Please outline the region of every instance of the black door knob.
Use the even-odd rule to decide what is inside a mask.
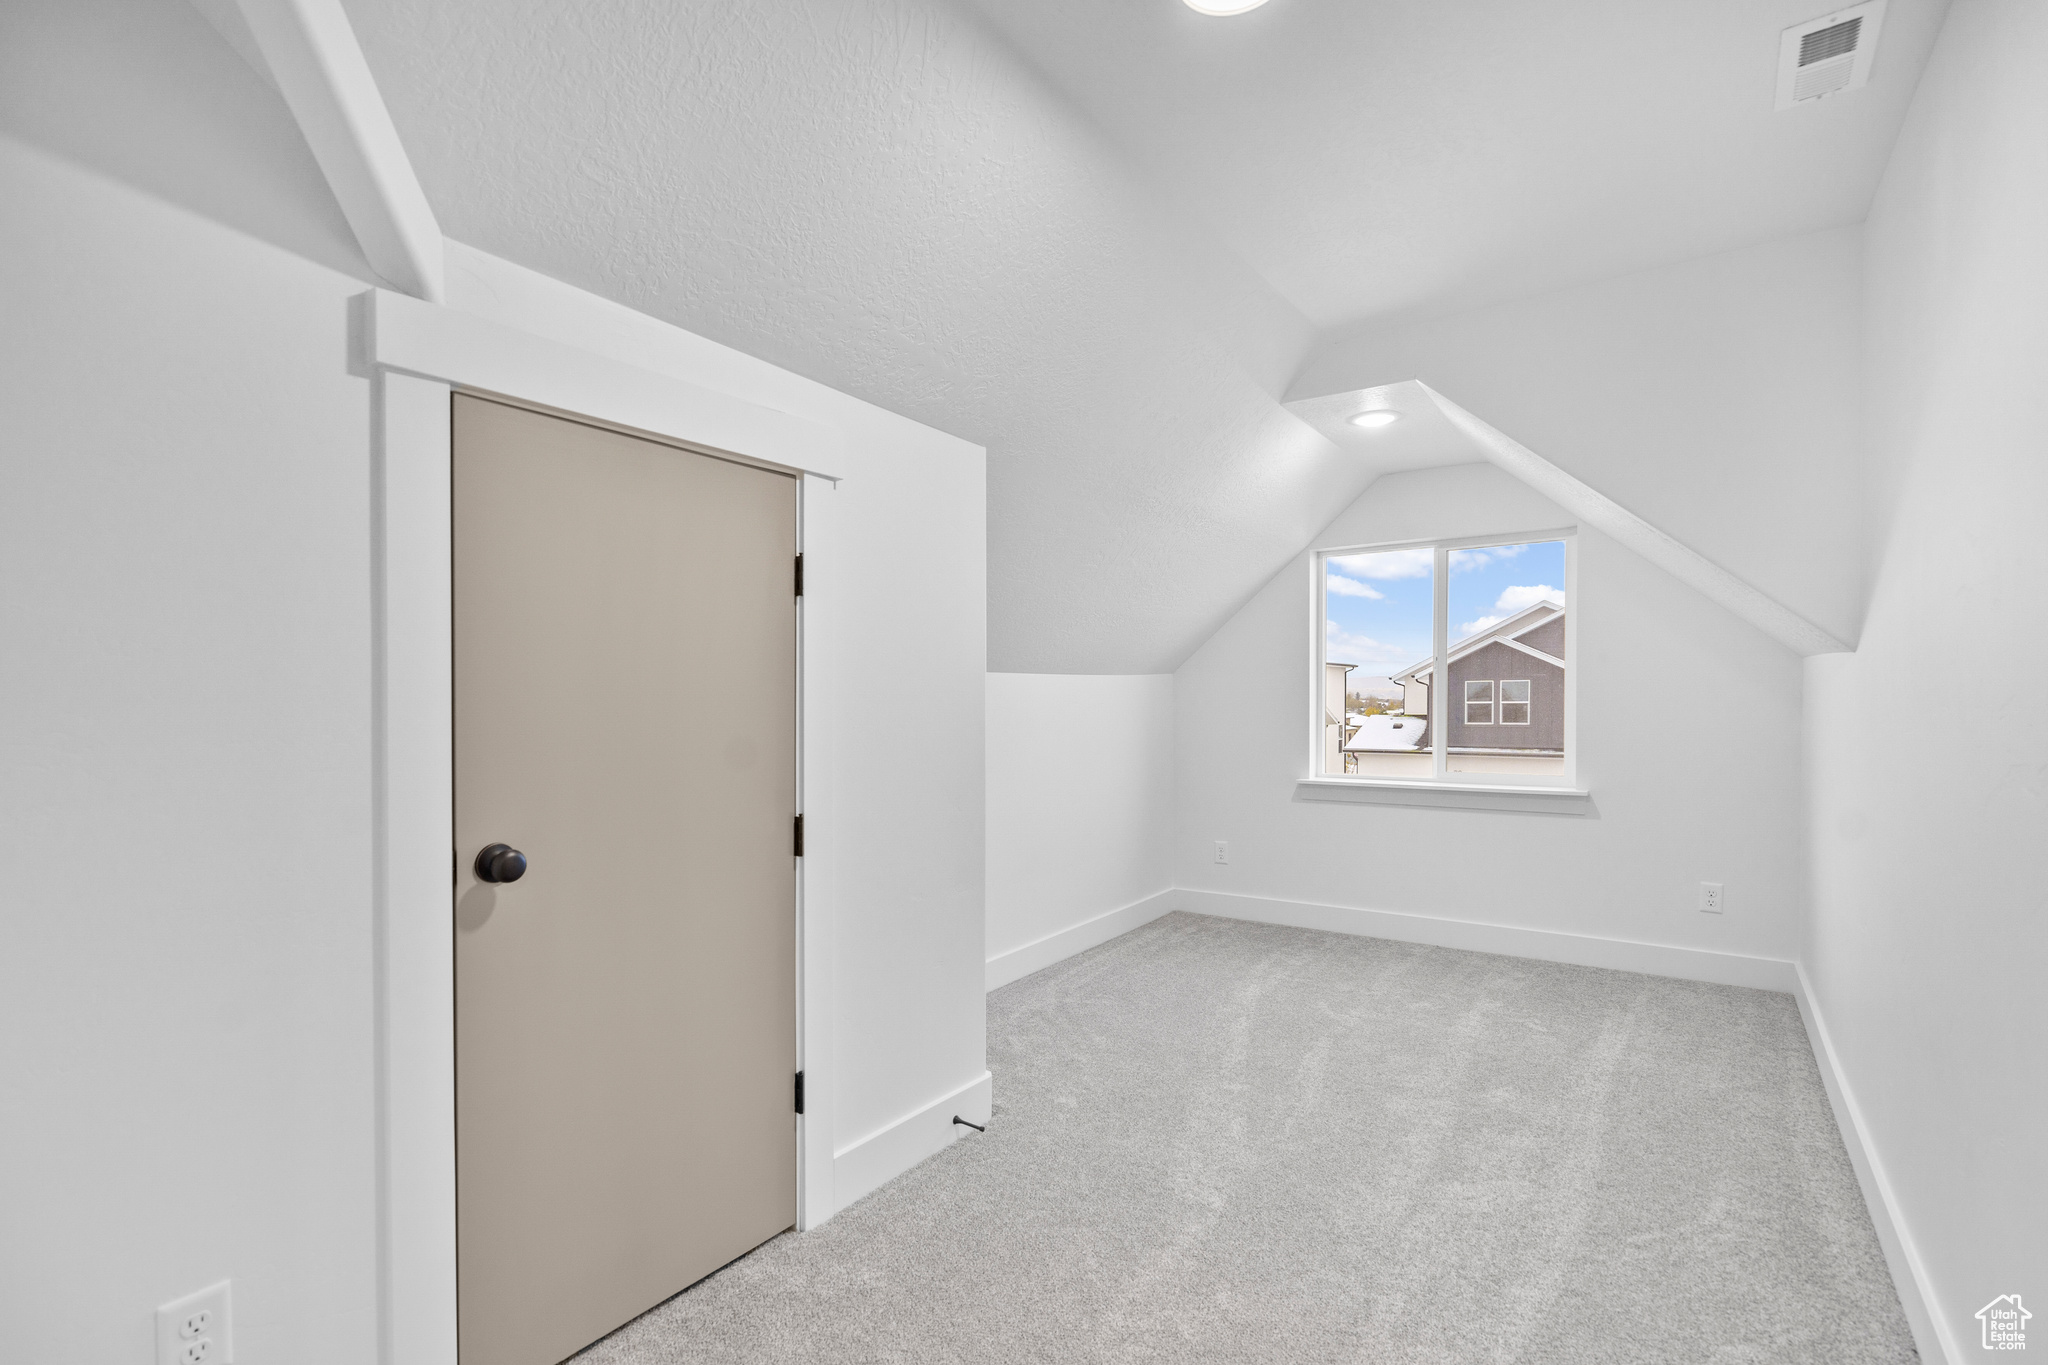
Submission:
[[[510,883],[518,880],[527,869],[527,860],[524,854],[504,843],[494,843],[481,850],[475,859],[474,868],[479,880],[490,883]]]

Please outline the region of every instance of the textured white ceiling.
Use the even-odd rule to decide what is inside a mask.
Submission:
[[[1475,456],[1421,423],[1339,446],[1277,405],[1323,333],[1347,337],[1392,318],[1450,311],[1861,218],[1941,12],[1942,0],[1894,0],[1869,88],[1784,115],[1770,110],[1777,30],[1817,10],[1802,0],[1458,0],[1276,0],[1241,19],[1203,19],[1175,0],[625,0],[585,6],[527,0],[346,0],[371,64],[447,234],[988,446],[990,666],[1001,671],[1138,672],[1173,668],[1379,471]]]
[[[1311,338],[1307,323],[1229,253],[1164,209],[1093,129],[967,12],[911,0],[623,0],[599,7],[475,0],[350,0],[349,14],[446,234],[623,302],[989,447],[990,667],[1013,671],[1138,672],[1172,669],[1373,473],[1277,405]]]
[[[1944,11],[1946,0],[1891,0],[1868,88],[1784,113],[1773,112],[1779,31],[1848,3],[1844,0],[1275,0],[1244,16],[1208,19],[1174,0],[969,0],[1105,130],[1153,182],[1203,221],[1320,329],[1376,317],[1450,312],[1863,219]]]
[[[1364,389],[1316,396],[1287,403],[1287,409],[1377,475],[1476,462],[1487,458],[1479,446],[1447,420],[1439,405],[1421,381],[1407,380]],[[1363,429],[1349,419],[1367,409],[1387,409],[1401,414],[1395,424]]]

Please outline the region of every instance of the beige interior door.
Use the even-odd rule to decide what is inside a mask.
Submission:
[[[461,394],[453,398],[459,1356],[465,1365],[551,1365],[794,1223],[796,676],[796,481],[788,476]],[[517,881],[487,882],[473,863],[493,843],[518,849],[529,865]]]

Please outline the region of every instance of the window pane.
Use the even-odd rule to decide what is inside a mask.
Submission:
[[[1500,704],[1499,723],[1503,725],[1526,725],[1530,723],[1531,710],[1530,701],[1530,683],[1526,680],[1501,680],[1499,684]]]
[[[1490,725],[1492,721],[1492,681],[1468,681],[1464,682],[1465,706],[1464,722],[1468,725]]]
[[[1323,773],[1428,778],[1432,770],[1428,729],[1430,677],[1433,649],[1433,550],[1421,549],[1324,556],[1325,641],[1323,691]]]
[[[1567,612],[1565,585],[1566,544],[1553,541],[1480,547],[1451,551],[1447,630],[1450,680],[1468,697],[1488,705],[1467,704],[1464,715],[1454,718],[1446,738],[1448,771],[1561,775],[1564,769],[1564,667]]]

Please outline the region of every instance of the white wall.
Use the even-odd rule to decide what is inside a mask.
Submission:
[[[1572,629],[1579,631],[1579,772],[1598,812],[1585,816],[1299,802],[1293,784],[1307,773],[1312,567],[1304,551],[1177,672],[1175,685],[1179,802],[1174,860],[1179,888],[1469,921],[1771,959],[1794,957],[1804,896],[1800,812],[1800,662],[1775,642],[1595,531],[1583,530]],[[1317,537],[1312,549],[1570,526],[1565,512],[1491,465],[1467,465],[1383,477]],[[1717,917],[1696,911],[1698,881],[1726,883],[1727,911]],[[1213,840],[1229,842],[1229,865],[1210,861]]]
[[[987,942],[989,987],[1000,985],[1131,928],[1165,909],[1149,901],[1170,886],[1174,761],[1173,675],[1054,675],[993,673],[987,677]]]
[[[1857,449],[1860,228],[1850,227],[1765,244],[1434,321],[1341,333],[1324,340],[1291,389],[1302,397],[1416,377],[1568,472],[1845,641],[1857,638],[1865,590],[1861,516],[1852,494],[1866,474]]]
[[[281,95],[228,46],[192,4],[154,0],[13,0],[0,7],[0,130],[286,250],[368,282],[375,279]]]
[[[2048,711],[2040,700],[2048,666],[2038,565],[2048,514],[2048,174],[2048,10],[2030,0],[1978,0],[1953,6],[1867,225],[1867,373],[1864,430],[1873,481],[1875,576],[1867,624],[1857,654],[1811,660],[1807,682],[1815,898],[1804,956],[1812,990],[1932,1288],[1942,1326],[1967,1359],[1980,1354],[1976,1311],[1996,1295],[2023,1292],[2041,1329],[2048,1290],[2048,1184],[2041,1159],[2048,1127],[2048,1017],[2041,977],[2048,950]]]
[[[8,874],[0,979],[0,1072],[9,1078],[0,1146],[0,1314],[10,1323],[6,1357],[95,1364],[148,1358],[154,1304],[232,1274],[241,1359],[358,1362],[375,1358],[373,1007],[370,869],[372,606],[369,386],[347,374],[346,302],[359,281],[0,136],[0,395],[9,490],[0,504],[0,730],[8,760],[0,800]],[[833,495],[843,551],[829,583],[843,624],[832,684],[844,802],[837,825],[812,832],[836,862],[835,1139],[845,1147],[984,1074],[984,479],[979,449],[480,254],[455,250],[450,290],[455,305],[842,427],[849,475]]]
[[[8,1358],[57,1362],[140,1362],[151,1357],[155,1303],[234,1275],[240,1359],[354,1363],[374,1358],[374,1178],[372,1146],[368,385],[342,367],[344,302],[361,284],[0,139],[0,270],[8,303],[0,337],[0,387],[8,492],[0,502],[0,733],[4,733],[5,951],[0,953],[0,1073],[9,1078],[0,1165],[0,1302],[9,1321]]]
[[[846,435],[848,476],[831,496],[853,554],[829,583],[807,571],[806,588],[836,595],[841,633],[833,679],[839,725],[834,739],[845,807],[836,823],[814,831],[836,866],[838,996],[836,1126],[840,1147],[874,1134],[984,1071],[984,700],[986,613],[985,479],[981,449],[537,273],[451,241],[447,273],[451,306],[838,428]]]

